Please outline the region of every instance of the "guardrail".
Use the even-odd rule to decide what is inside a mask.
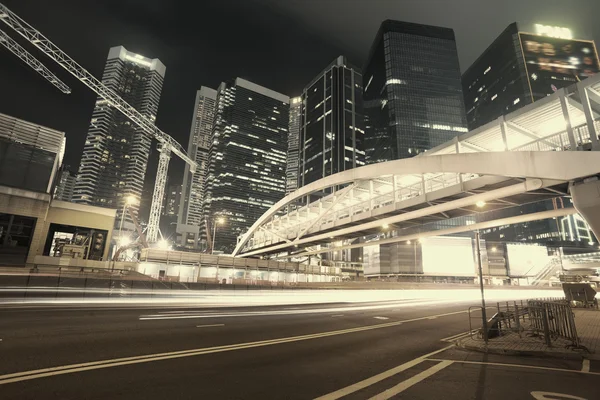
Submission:
[[[479,321],[481,316],[473,316],[474,311],[481,311],[481,306],[469,307],[469,328],[471,338],[487,341],[493,338],[516,333],[521,339],[526,331],[528,336],[542,337],[547,347],[552,347],[559,338],[571,343],[565,347],[589,352],[588,348],[582,345],[578,336],[575,321],[575,317],[569,300],[564,298],[544,298],[540,299],[531,299],[524,302],[508,302],[496,303],[496,314],[487,321],[484,327],[474,330],[472,321],[475,317]],[[485,307],[489,309],[495,307]]]
[[[569,301],[565,299],[539,300],[536,299],[527,301],[528,312],[533,335],[543,335],[545,342],[548,347],[552,347],[552,341],[558,338],[562,338],[572,342],[567,347],[578,349],[587,350],[580,342],[577,332],[574,315]]]

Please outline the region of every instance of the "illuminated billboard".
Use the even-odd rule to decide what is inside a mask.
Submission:
[[[532,92],[535,100],[553,93],[559,89],[566,87],[585,79],[599,72],[600,68],[597,52],[593,41],[574,40],[519,33]]]

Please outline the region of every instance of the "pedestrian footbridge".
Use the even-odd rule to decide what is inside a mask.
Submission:
[[[332,247],[316,250],[311,246],[343,242],[346,248],[364,246],[360,243],[348,244],[359,238],[386,230],[398,230],[430,222],[451,220],[457,217],[519,205],[560,196],[571,196],[576,209],[560,209],[495,222],[503,224],[570,214],[578,211],[589,223],[597,237],[600,233],[600,159],[598,134],[600,127],[600,78],[599,74],[470,132],[461,135],[417,157],[369,165],[335,174],[305,186],[288,195],[268,210],[238,241],[234,256],[263,256],[286,253],[308,255],[337,249]],[[474,226],[454,226],[444,234],[479,228]],[[409,239],[401,236],[396,241]]]

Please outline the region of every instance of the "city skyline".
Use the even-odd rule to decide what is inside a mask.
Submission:
[[[251,26],[260,27],[247,38],[236,42],[233,34],[192,43],[181,38],[189,29],[177,32],[172,22],[183,16],[175,11],[178,7],[159,1],[145,5],[139,16],[132,13],[139,2],[135,0],[120,2],[123,12],[119,17],[110,16],[110,2],[105,6],[80,5],[66,0],[58,0],[52,9],[30,7],[27,11],[28,18],[96,76],[101,76],[101,60],[109,47],[122,43],[126,48],[153,58],[159,58],[170,67],[171,75],[166,74],[164,94],[157,120],[158,126],[181,143],[186,143],[189,130],[189,114],[193,106],[195,91],[203,85],[215,87],[228,76],[241,76],[287,95],[299,95],[305,82],[311,79],[311,75],[338,54],[346,54],[360,66],[364,63],[370,44],[381,21],[388,18],[438,25],[455,29],[462,72],[466,69],[508,24],[514,22],[515,14],[506,10],[519,11],[519,20],[570,26],[577,37],[596,39],[600,38],[600,28],[594,26],[587,12],[570,8],[568,14],[557,4],[545,6],[542,12],[533,4],[525,6],[517,2],[503,8],[475,39],[467,34],[475,28],[458,24],[456,14],[473,15],[483,8],[472,1],[462,1],[461,13],[442,13],[446,6],[438,6],[433,10],[413,2],[401,7],[379,2],[352,33],[340,22],[359,14],[367,7],[366,2],[358,2],[334,24],[326,24],[318,18],[311,20],[307,17],[315,13],[316,2],[303,2],[304,8],[291,4],[274,5],[278,9],[267,11],[260,21],[252,21],[244,17],[244,12],[266,2],[258,1],[242,3],[229,1],[222,5],[211,3],[202,6],[206,13],[221,13],[233,4],[238,6],[233,16],[241,25],[238,29]],[[69,77],[65,80],[75,89],[71,96],[64,96],[22,67],[19,61],[8,56],[2,66],[2,84],[9,92],[19,90],[24,98],[34,93],[31,107],[24,107],[19,100],[0,103],[0,111],[64,131],[69,141],[65,162],[74,165],[78,164],[95,96]],[[300,44],[292,50],[281,47],[278,54],[266,54],[258,59],[247,57],[248,62],[238,61],[259,49],[258,45],[268,39],[290,41]],[[194,63],[203,52],[193,50],[207,47],[224,56],[217,61]],[[67,16],[63,23],[49,25],[45,20],[55,11]],[[146,181],[153,181],[157,153],[153,148]],[[286,74],[273,74],[273,57],[286,64]],[[177,159],[171,168],[171,176],[182,175],[184,164]],[[23,13],[23,6],[16,1],[6,1],[6,6]],[[79,20],[73,16],[93,11],[94,19]],[[152,24],[159,16],[166,17],[164,25]],[[329,0],[324,6],[332,7],[338,2]],[[134,29],[123,28],[135,20]],[[271,34],[278,31],[278,39]],[[273,22],[265,27],[264,21]],[[59,76],[66,76],[59,69]]]

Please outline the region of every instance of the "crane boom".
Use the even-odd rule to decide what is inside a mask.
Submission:
[[[148,134],[159,141],[163,146],[167,146],[174,153],[187,163],[194,173],[197,165],[187,154],[184,148],[170,136],[155,126],[153,121],[146,117],[125,101],[115,92],[107,87],[46,37],[1,3],[0,4],[0,20],[31,43],[46,55],[74,76],[136,124]]]
[[[170,136],[156,127],[153,121],[142,114],[120,97],[115,91],[111,90],[42,34],[0,2],[0,20],[27,40],[46,55],[74,76],[80,81],[137,125],[147,134],[158,141],[161,152],[150,213],[147,238],[148,242],[154,242],[158,239],[160,212],[163,199],[169,161],[171,152],[175,154],[188,164],[192,173],[196,172],[197,162],[189,157],[183,147]]]
[[[63,82],[52,72],[47,68],[31,54],[10,37],[4,31],[0,30],[0,43],[35,71],[58,89],[65,94],[71,94],[71,88]]]

